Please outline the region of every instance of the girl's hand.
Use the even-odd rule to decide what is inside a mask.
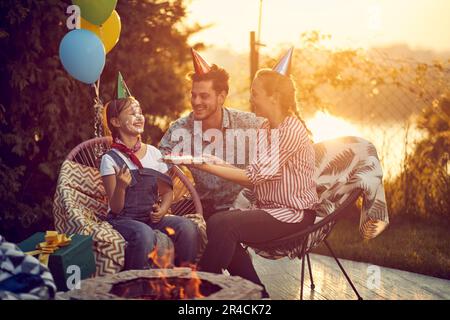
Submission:
[[[116,174],[116,186],[120,188],[125,189],[130,185],[132,179],[131,174],[128,168],[127,168],[125,164],[123,167],[119,169],[115,166],[114,165],[114,169]]]
[[[153,223],[158,223],[166,214],[168,210],[166,210],[162,209],[160,205],[157,203],[156,202],[153,206],[153,212],[151,212],[150,216],[152,224]]]

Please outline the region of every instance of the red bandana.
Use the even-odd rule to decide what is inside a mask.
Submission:
[[[138,168],[142,169],[143,167],[140,161],[136,155],[134,154],[141,149],[141,143],[139,138],[136,144],[135,144],[133,148],[128,148],[119,138],[115,138],[113,144],[112,142],[111,148],[114,148],[118,150],[128,156],[128,157]]]

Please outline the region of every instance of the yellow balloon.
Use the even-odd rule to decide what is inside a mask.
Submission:
[[[94,32],[100,38],[104,45],[105,49],[105,53],[108,53],[118,42],[121,30],[121,24],[120,17],[115,9],[110,16],[102,25],[98,26],[91,23],[82,18],[81,19],[81,28]]]

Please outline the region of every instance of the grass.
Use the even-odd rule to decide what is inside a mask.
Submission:
[[[359,218],[353,214],[351,217],[346,216],[337,223],[328,240],[335,254],[340,258],[369,263],[378,265],[446,279],[450,279],[450,235],[449,231],[450,223],[444,216],[441,220],[435,219],[414,218],[397,216],[391,217],[391,222],[387,229],[376,238],[371,240],[363,240],[358,230]],[[330,255],[326,247],[322,244],[312,252],[326,255]]]

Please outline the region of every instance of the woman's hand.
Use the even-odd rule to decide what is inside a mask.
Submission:
[[[202,157],[202,162],[209,164],[226,165],[228,165],[229,164],[220,158],[216,156],[209,154],[203,154]]]
[[[157,203],[156,202],[153,206],[153,212],[151,212],[150,216],[152,224],[153,223],[157,223],[166,215],[168,210],[163,208]]]
[[[131,174],[128,168],[127,168],[125,164],[123,167],[119,169],[115,166],[114,167],[115,172],[116,176],[116,187],[123,188],[121,189],[126,189],[130,184],[132,179]]]
[[[233,168],[237,168],[234,165],[230,164],[222,159],[216,156],[209,154],[203,154],[203,155],[202,159],[204,164],[213,164],[225,167]],[[200,167],[200,165],[199,165],[196,167]]]
[[[201,166],[203,164],[214,164],[224,166],[232,166],[220,158],[216,156],[209,154],[204,154],[200,157],[193,157],[189,155],[179,156],[173,155],[169,155],[162,158],[163,161],[167,163],[197,167]]]
[[[246,174],[246,170],[238,168],[226,163],[221,165],[215,164],[204,163],[195,167],[201,170],[217,176],[230,181],[237,183],[247,188],[253,188],[253,186]]]
[[[188,165],[192,163],[193,161],[193,157],[188,155],[181,156],[179,155],[166,155],[161,158],[161,161],[164,161],[162,162],[178,165],[184,164],[182,165]]]
[[[194,167],[202,164],[204,162],[203,161],[202,157],[194,157],[190,155],[184,155],[180,156],[176,155],[167,155],[162,158],[161,157],[161,161],[172,164],[177,165],[194,166]]]
[[[163,161],[175,164],[182,164],[202,170],[209,173],[239,184],[243,186],[248,188],[252,188],[253,186],[251,182],[247,176],[244,170],[227,163],[221,159],[215,156],[207,154],[204,154],[202,158],[195,158],[191,156],[172,156],[168,155],[163,157]],[[215,162],[219,162],[221,164],[215,164]]]

